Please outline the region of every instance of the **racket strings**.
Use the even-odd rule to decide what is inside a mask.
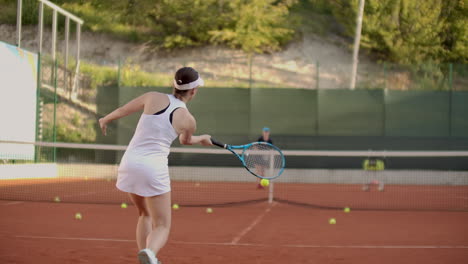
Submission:
[[[280,172],[283,166],[283,159],[280,151],[272,146],[265,144],[254,144],[248,148],[244,151],[243,156],[245,164],[249,170],[255,174],[262,177],[273,177],[277,176]]]

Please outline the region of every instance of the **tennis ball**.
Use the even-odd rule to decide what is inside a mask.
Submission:
[[[269,186],[270,183],[268,179],[262,179],[260,182],[261,186],[265,187]]]
[[[213,209],[211,208],[207,208],[206,211],[206,213],[212,213],[213,211]]]
[[[126,203],[122,203],[121,206],[121,208],[125,209],[126,207],[127,209],[127,204]]]
[[[175,210],[179,209],[179,205],[177,204],[173,204],[172,208]]]
[[[345,207],[344,210],[345,213],[348,213],[352,210],[348,207]]]
[[[332,225],[336,224],[336,219],[334,218],[330,218],[329,220],[329,224],[333,224]]]
[[[76,213],[75,215],[75,219],[78,220],[82,220],[82,217],[81,213]]]
[[[54,202],[58,202],[56,203],[60,202],[61,202],[61,201],[60,197],[57,196],[54,198]]]

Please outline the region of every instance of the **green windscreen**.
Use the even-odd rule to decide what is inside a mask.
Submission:
[[[452,118],[451,125],[451,136],[462,137],[468,137],[468,92],[457,91],[452,93],[452,99],[451,103],[452,105],[451,114]]]
[[[328,135],[332,136],[341,135],[346,135],[350,136],[359,135],[381,135],[383,131],[383,95],[381,90],[338,90],[322,90],[318,93],[319,135]]]
[[[416,136],[420,137],[429,136],[449,136],[449,124],[450,120],[449,99],[449,93],[436,91],[401,91],[387,90],[385,98],[385,111],[386,115],[385,126],[385,135],[390,136]]]
[[[257,134],[261,132],[262,127],[270,127],[274,134],[293,135],[316,135],[317,119],[317,93],[315,90],[293,89],[251,89],[251,112],[250,116],[251,120],[250,129],[250,134]]]

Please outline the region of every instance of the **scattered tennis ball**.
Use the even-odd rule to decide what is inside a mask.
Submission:
[[[330,218],[329,220],[329,224],[333,224],[332,225],[336,224],[336,219],[334,218]]]
[[[57,196],[54,198],[54,202],[58,202],[56,203],[61,202],[61,200],[59,196]]]
[[[344,210],[345,213],[348,213],[352,210],[348,207],[345,207]]]
[[[127,209],[127,204],[126,203],[122,203],[121,206],[121,208],[125,209],[126,207]]]
[[[211,208],[207,208],[206,211],[206,213],[212,213],[213,211],[213,209]]]
[[[75,215],[75,219],[78,220],[82,220],[82,217],[81,213],[76,213]]]
[[[179,205],[177,204],[173,204],[172,208],[175,210],[178,210],[179,209]]]
[[[270,183],[268,179],[262,179],[260,182],[261,186],[265,187],[269,186]]]

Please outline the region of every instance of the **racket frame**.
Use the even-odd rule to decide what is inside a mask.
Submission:
[[[211,139],[213,145],[223,148],[230,151],[231,152],[240,160],[244,168],[253,175],[259,178],[264,179],[272,180],[280,176],[283,172],[285,168],[285,158],[282,152],[279,148],[274,145],[267,142],[253,142],[248,144],[240,145],[231,145],[222,143],[217,141],[213,139]],[[279,153],[281,158],[282,165],[279,171],[275,176],[271,177],[265,177],[258,175],[253,171],[249,168],[245,162],[244,155],[246,150],[253,146],[254,145],[267,145],[271,147]],[[242,150],[240,154],[234,150]]]

